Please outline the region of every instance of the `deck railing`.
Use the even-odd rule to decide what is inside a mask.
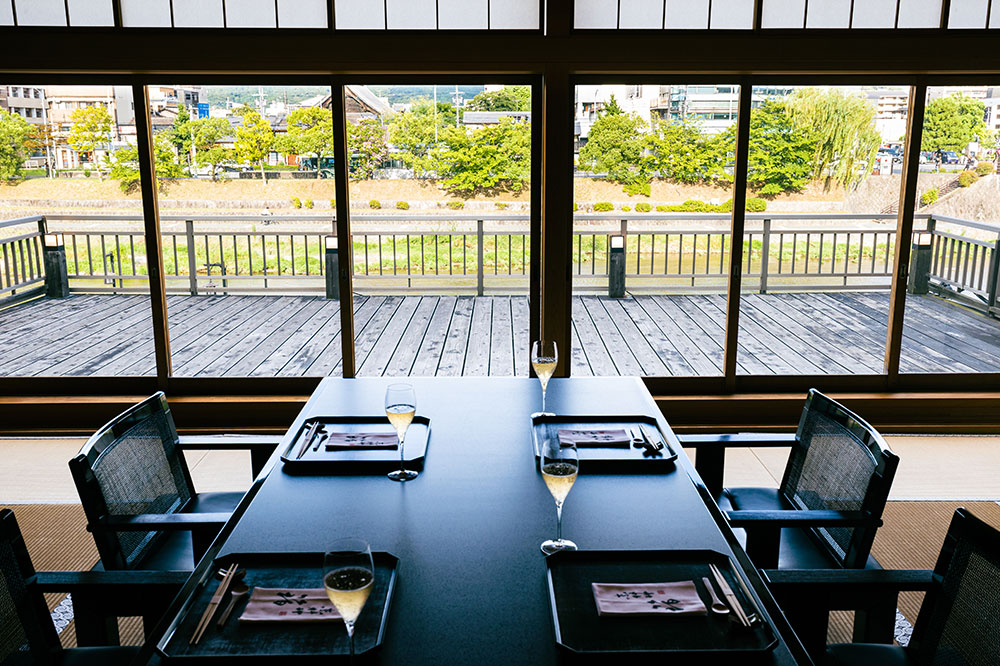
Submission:
[[[457,215],[436,216],[356,215],[353,243],[355,285],[360,293],[389,293],[410,290],[485,293],[527,291],[530,262],[528,215]],[[336,223],[328,216],[163,216],[162,240],[167,288],[169,293],[323,293],[325,286],[324,240],[336,232]],[[829,214],[748,214],[744,238],[743,285],[761,292],[848,289],[889,289],[896,239],[894,215]],[[661,292],[724,289],[731,253],[727,214],[576,214],[573,247],[574,288],[582,293],[607,290],[610,238],[621,233],[625,238],[626,287],[630,292]],[[52,215],[0,222],[0,300],[19,296],[44,284],[41,239],[48,227],[63,234],[71,291],[95,293],[147,293],[144,239],[139,216],[103,215]],[[997,289],[1000,265],[997,241],[963,236],[964,230],[974,230],[978,236],[1000,234],[999,226],[927,214],[916,216],[914,255],[927,263],[923,270],[929,289],[994,313],[999,308]]]

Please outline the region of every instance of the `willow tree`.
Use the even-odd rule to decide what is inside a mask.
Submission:
[[[881,138],[875,126],[876,107],[863,97],[845,92],[839,88],[821,89],[812,87],[799,89],[787,100],[786,107],[796,126],[804,129],[814,136],[816,145],[812,160],[812,173],[814,178],[827,177],[827,186],[832,181],[840,184],[846,188],[856,187],[871,173]]]

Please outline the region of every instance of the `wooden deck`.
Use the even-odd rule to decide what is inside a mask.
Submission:
[[[528,302],[524,296],[358,296],[355,305],[359,375],[527,375],[526,353],[513,353],[528,348]],[[341,374],[339,304],[316,297],[274,296],[169,296],[168,300],[174,374],[178,376],[315,376]],[[725,297],[720,295],[688,296],[641,296],[620,300],[589,296],[575,298],[573,372],[579,375],[721,375]],[[37,300],[0,311],[0,376],[113,376],[153,374],[154,364],[148,297],[135,295],[77,295],[61,300]],[[881,373],[889,297],[884,291],[745,295],[742,302],[739,372],[757,374]],[[931,297],[909,297],[901,363],[903,372],[951,372],[1000,371],[1000,323]]]

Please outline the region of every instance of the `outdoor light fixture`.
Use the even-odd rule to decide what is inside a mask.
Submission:
[[[610,245],[611,249],[619,250],[624,249],[625,243],[625,235],[610,235]]]
[[[44,236],[44,246],[48,248],[55,248],[64,246],[64,235],[61,233],[46,233]]]
[[[337,236],[333,235],[326,235],[325,238],[325,248],[327,251],[336,250],[338,249],[338,240]]]

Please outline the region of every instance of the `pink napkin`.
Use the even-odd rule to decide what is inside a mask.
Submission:
[[[591,583],[599,615],[707,615],[707,609],[702,601],[695,585],[692,581],[664,583],[632,583],[626,584],[604,583]]]
[[[332,621],[340,622],[342,618],[331,602],[323,588],[311,589],[276,589],[255,587],[247,606],[240,618],[240,622],[272,622],[281,621],[311,623]]]
[[[328,435],[325,446],[325,450],[354,449],[394,449],[398,447],[398,439],[396,434],[392,433],[341,433],[333,432]]]
[[[630,446],[631,440],[624,429],[597,430],[583,429],[559,429],[557,434],[561,444],[573,444],[579,447],[595,447]]]

